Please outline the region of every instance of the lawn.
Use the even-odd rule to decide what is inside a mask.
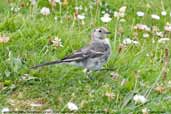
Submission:
[[[152,113],[157,114],[162,113],[167,114],[171,114],[171,58],[171,4],[170,0],[81,0],[57,0],[56,4],[47,0],[37,0],[34,4],[34,0],[4,0],[0,2],[0,110],[3,111],[24,111],[26,112],[33,111],[41,113],[45,111],[83,113],[91,113],[130,114],[145,114]],[[75,66],[67,65],[55,65],[34,69],[30,69],[31,66],[45,62],[54,60],[58,60],[84,46],[91,40],[91,32],[96,28],[105,26],[112,34],[108,35],[112,48],[112,53],[109,60],[103,68],[110,68],[115,70],[92,72],[92,76],[93,80],[88,79],[83,71],[84,69]],[[42,7],[46,7],[43,12]],[[70,107],[71,103],[73,107]]]

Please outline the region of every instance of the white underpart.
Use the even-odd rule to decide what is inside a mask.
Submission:
[[[105,40],[104,38],[104,43],[109,45],[110,47],[110,42],[108,38],[106,38]]]
[[[111,52],[111,47],[110,40],[107,38],[105,38],[104,41],[105,44],[109,45],[110,49]]]

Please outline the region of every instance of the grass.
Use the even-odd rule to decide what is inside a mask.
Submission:
[[[165,24],[171,21],[169,14],[171,10],[170,6],[171,4],[169,0],[136,0],[132,1],[128,0],[119,0],[115,1],[111,0],[106,0],[107,6],[103,5],[102,6],[94,4],[92,0],[87,2],[74,0],[68,1],[68,5],[57,6],[51,10],[51,14],[47,16],[40,15],[40,9],[44,6],[51,7],[47,1],[43,0],[38,0],[38,5],[33,7],[29,3],[27,0],[15,0],[9,3],[5,1],[0,9],[0,34],[11,37],[9,43],[0,43],[0,109],[7,107],[11,110],[32,110],[43,111],[50,108],[56,111],[69,111],[66,104],[70,101],[78,105],[80,111],[104,111],[111,113],[124,114],[128,113],[133,114],[141,113],[142,109],[147,108],[154,113],[158,113],[162,112],[168,114],[171,112],[170,106],[171,104],[171,88],[169,84],[171,72],[170,61],[169,62],[167,68],[166,80],[162,80],[165,57],[165,49],[169,49],[169,55],[171,47],[170,41],[164,44],[157,43],[159,38],[154,35],[150,32],[150,37],[146,39],[141,36],[145,31],[138,32],[138,36],[137,39],[140,45],[129,45],[124,48],[121,53],[118,53],[118,49],[124,38],[128,36],[133,37],[136,31],[132,28],[138,23],[142,23],[151,26],[158,26],[161,31],[163,31]],[[66,65],[58,65],[45,67],[35,70],[30,70],[29,67],[47,61],[59,59],[84,46],[90,39],[90,34],[93,29],[101,26],[105,26],[113,33],[109,36],[112,47],[112,54],[109,61],[105,66],[107,68],[112,68],[116,69],[114,72],[120,75],[115,79],[111,77],[111,71],[92,72],[94,80],[88,80],[83,72],[83,69],[74,66]],[[103,10],[110,9],[113,11],[117,11],[123,5],[127,6],[125,22],[120,22],[117,18],[112,16],[112,21],[106,24],[103,23],[100,19]],[[82,5],[83,9],[79,12],[85,14],[85,23],[83,26],[81,21],[74,20],[74,7]],[[49,44],[49,38],[53,37],[57,36],[62,39],[63,47],[57,48]],[[136,94],[140,94],[146,96],[148,102],[144,104],[135,104],[132,97]],[[151,20],[151,14],[156,14],[160,15],[164,9],[168,12],[168,16],[161,16],[161,20]],[[36,79],[24,81],[20,78],[26,74],[37,78]],[[10,11],[10,3],[15,7],[21,7],[20,11],[16,13]],[[40,107],[33,107],[29,104],[33,102],[38,102],[44,104]],[[136,11],[141,11],[145,12],[145,17],[140,17],[136,16]],[[160,92],[153,89],[159,86],[165,89]],[[165,37],[171,37],[170,33],[166,33]],[[114,96],[106,96],[107,93]],[[93,8],[88,8],[91,4]],[[53,18],[57,16],[57,21]],[[84,11],[87,7],[88,11]],[[157,42],[152,43],[153,40]]]

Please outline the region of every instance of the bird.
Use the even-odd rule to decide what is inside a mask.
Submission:
[[[109,32],[107,28],[103,27],[99,27],[99,28],[94,29],[91,34],[91,41],[84,47],[63,58],[62,59],[49,62],[48,62],[41,64],[36,65],[32,67],[31,68],[31,69],[35,69],[39,67],[48,66],[46,65],[61,64],[67,64],[74,65],[76,66],[85,68],[87,73],[91,72],[92,71],[97,71],[101,69],[102,69],[103,65],[107,62],[111,54],[111,46],[108,38],[107,37],[108,34],[111,34],[111,32]]]

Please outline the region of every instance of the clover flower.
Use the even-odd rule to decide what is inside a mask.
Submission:
[[[78,110],[78,106],[74,103],[72,102],[68,102],[67,106],[70,111],[77,111]]]
[[[111,16],[107,13],[106,12],[102,18],[101,16],[101,21],[105,23],[107,23],[111,21],[113,19],[109,17]]]
[[[152,13],[151,18],[155,20],[160,20],[160,16],[156,15],[157,14],[153,14]]]
[[[139,103],[143,104],[147,102],[147,100],[144,96],[137,94],[133,97],[133,101],[134,99],[135,103]]]
[[[50,9],[46,7],[43,7],[40,12],[41,14],[46,16],[50,14]]]
[[[136,13],[138,17],[143,17],[144,16],[144,12],[140,11],[139,11]]]

